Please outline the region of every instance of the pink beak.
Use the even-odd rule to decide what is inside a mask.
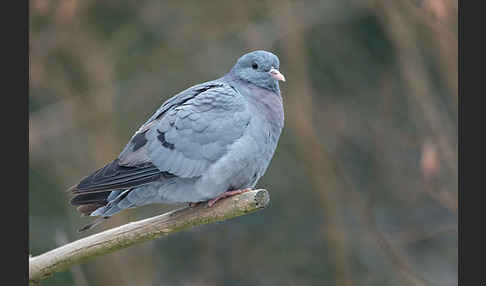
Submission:
[[[285,83],[285,78],[283,74],[282,74],[276,69],[272,67],[269,72],[270,75],[274,78],[280,81],[284,81]]]

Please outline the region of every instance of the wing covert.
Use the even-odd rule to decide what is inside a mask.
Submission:
[[[153,117],[138,130],[120,156],[120,163],[125,165],[138,164],[145,162],[150,162],[160,170],[182,177],[194,177],[199,176],[213,163],[226,154],[228,147],[243,135],[250,119],[246,103],[238,92],[226,83],[212,84],[198,88],[199,92],[189,97],[182,94],[180,99],[174,98],[165,103]]]

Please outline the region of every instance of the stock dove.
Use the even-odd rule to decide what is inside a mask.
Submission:
[[[215,80],[193,86],[168,99],[136,132],[121,153],[115,160],[81,180],[78,184],[68,189],[75,195],[70,201],[83,215],[98,216],[98,218],[78,231],[87,230],[113,215],[125,209],[156,203],[188,203],[192,204],[207,201],[210,207],[220,199],[252,189],[265,172],[275,151],[284,123],[284,114],[281,94],[278,81],[285,81],[284,77],[279,71],[279,58],[270,52],[259,50],[241,56],[231,70],[225,75]]]

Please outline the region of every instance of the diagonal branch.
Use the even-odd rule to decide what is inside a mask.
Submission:
[[[217,222],[247,214],[266,207],[269,202],[269,193],[263,189],[245,192],[220,201],[210,208],[204,203],[193,208],[185,207],[154,217],[130,223],[83,238],[29,259],[29,281],[34,284],[56,272],[65,270],[73,265],[83,262],[87,259],[112,252],[136,244],[204,224]]]

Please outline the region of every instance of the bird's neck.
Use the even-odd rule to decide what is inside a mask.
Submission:
[[[275,127],[280,129],[283,127],[284,119],[283,104],[281,95],[280,91],[276,92],[271,90],[259,87],[253,84],[233,78],[229,82],[237,89],[238,89],[241,94],[247,98],[249,102],[255,107],[256,111],[260,113],[265,115],[265,119],[271,124]]]

